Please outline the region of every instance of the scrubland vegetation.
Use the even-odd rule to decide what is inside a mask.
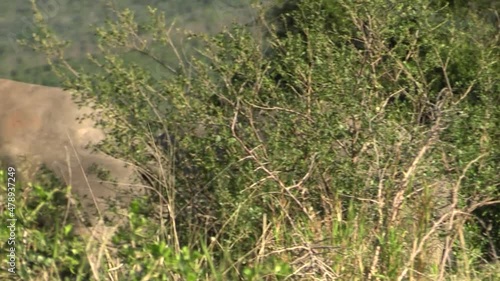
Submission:
[[[129,9],[118,10],[95,32],[99,54],[88,57],[89,69],[70,63],[64,56],[64,45],[39,14],[34,14],[39,33],[23,43],[47,55],[51,68],[66,88],[75,89],[82,100],[95,99],[111,118],[101,124],[111,133],[100,149],[137,165],[144,176],[144,184],[150,186],[150,196],[138,199],[130,208],[129,221],[119,227],[107,246],[72,235],[70,222],[65,221],[67,190],[46,179],[19,192],[16,213],[19,220],[18,275],[21,280],[499,280],[500,211],[500,109],[499,22],[497,6],[488,4],[471,6],[445,1],[329,0],[286,1],[260,9],[260,16],[249,26],[234,25],[215,35],[185,34],[194,51],[188,57],[172,39],[177,30],[170,28],[160,10],[150,7],[148,19],[140,22]],[[2,229],[1,240],[5,241],[9,234]],[[130,58],[135,53],[145,61]]]

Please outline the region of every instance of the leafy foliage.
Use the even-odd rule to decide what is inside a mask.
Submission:
[[[294,278],[312,280],[431,279],[460,278],[467,279],[495,277],[481,271],[486,259],[494,260],[499,240],[484,225],[498,226],[499,182],[499,102],[498,31],[481,18],[470,15],[466,24],[450,7],[437,7],[429,1],[305,1],[287,1],[275,9],[264,11],[261,23],[266,35],[261,37],[237,25],[214,36],[194,34],[190,38],[199,42],[198,54],[187,61],[179,56],[177,65],[168,66],[148,47],[148,42],[177,50],[161,13],[151,7],[149,22],[138,23],[131,10],[116,11],[115,17],[97,30],[101,58],[90,58],[98,67],[98,71],[74,70],[61,56],[52,65],[67,86],[78,90],[82,101],[95,100],[111,117],[100,124],[111,132],[102,150],[137,164],[156,191],[151,197],[155,210],[147,215],[131,215],[131,229],[146,231],[148,235],[119,233],[114,242],[123,244],[120,254],[129,266],[123,276],[152,276],[156,279],[176,278],[180,280],[214,279],[277,280],[293,273]],[[34,47],[52,53],[61,45],[48,29],[40,28],[43,34],[34,38]],[[147,68],[125,59],[123,53],[136,49],[156,61],[160,68]],[[137,261],[144,258],[149,262],[139,268]],[[167,78],[154,71],[174,73]]]

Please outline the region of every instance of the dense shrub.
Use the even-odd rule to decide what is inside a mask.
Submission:
[[[68,86],[78,90],[82,99],[95,98],[112,118],[103,124],[112,134],[101,149],[134,162],[143,169],[148,181],[159,193],[150,196],[157,210],[149,216],[160,225],[156,243],[121,237],[127,244],[140,244],[152,251],[147,257],[169,256],[165,264],[173,257],[189,256],[186,262],[169,267],[173,278],[275,280],[293,272],[293,279],[328,280],[404,279],[488,278],[487,272],[479,273],[487,256],[491,257],[498,247],[494,231],[484,232],[485,219],[498,230],[499,100],[498,31],[478,17],[453,17],[451,8],[438,9],[427,1],[304,1],[288,1],[265,15],[260,22],[266,36],[260,37],[240,26],[235,26],[215,36],[191,35],[192,40],[202,40],[203,48],[186,63],[180,56],[178,65],[168,67],[160,61],[158,71],[176,70],[171,79],[157,79],[154,73],[124,59],[121,53],[135,50],[157,59],[148,48],[148,42],[172,46],[162,14],[150,8],[151,22],[138,24],[129,10],[117,11],[115,19],[96,31],[104,59],[93,59],[101,71],[90,73],[80,69],[69,76],[63,56],[51,62]],[[42,34],[35,38],[35,47],[59,56],[57,41],[47,29],[41,28]],[[140,259],[133,250],[122,252],[131,267]],[[158,274],[158,264],[147,263],[141,270]],[[158,148],[154,139],[162,134],[169,144]],[[160,252],[165,245],[172,247],[174,252]]]

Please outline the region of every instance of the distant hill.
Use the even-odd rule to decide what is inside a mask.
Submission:
[[[31,20],[33,14],[29,0],[0,2],[0,77],[32,83],[51,85],[58,85],[50,70],[43,56],[20,46],[16,43],[17,39],[30,37],[35,30]],[[164,12],[169,23],[175,21],[177,27],[185,28],[197,32],[215,33],[234,21],[244,23],[251,21],[255,12],[251,6],[252,0],[173,0],[169,1],[149,0],[119,0],[113,4],[117,9],[129,8],[134,12],[139,22],[146,20],[148,15],[147,6],[155,7]],[[93,0],[91,5],[88,1],[64,0],[39,1],[38,6],[52,29],[65,40],[70,40],[71,44],[66,51],[67,58],[79,62],[85,58],[86,53],[96,53],[96,45],[93,34],[96,26],[103,24],[107,17],[112,16],[112,12],[106,0]],[[85,61],[80,63],[85,66]]]

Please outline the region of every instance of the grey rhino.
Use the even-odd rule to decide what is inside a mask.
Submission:
[[[29,84],[10,80],[0,79],[0,161],[5,166],[12,165],[18,168],[24,181],[31,181],[42,164],[51,170],[66,184],[71,185],[74,192],[80,199],[86,223],[93,225],[102,217],[114,221],[121,218],[108,210],[114,205],[121,209],[126,208],[134,196],[143,192],[135,184],[139,178],[135,169],[123,161],[100,152],[93,151],[88,145],[98,143],[105,138],[104,130],[96,128],[95,122],[89,119],[78,120],[82,115],[97,112],[88,106],[79,107],[73,100],[71,93],[65,91],[60,88]],[[94,164],[109,171],[111,176],[115,181],[103,181],[90,171]],[[77,224],[77,229],[83,227],[80,220]]]

